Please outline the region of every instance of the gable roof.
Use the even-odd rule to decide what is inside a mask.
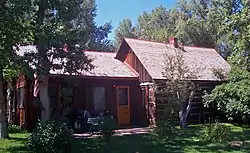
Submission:
[[[85,55],[90,59],[92,59],[92,60],[91,64],[95,67],[91,70],[87,71],[82,71],[80,72],[82,76],[88,76],[107,77],[113,77],[120,78],[118,77],[125,78],[137,78],[138,74],[131,68],[124,63],[114,58],[116,54],[117,53],[109,52],[87,51],[84,51]],[[36,53],[37,51],[35,46],[33,45],[29,45],[27,46],[20,46],[20,50],[16,52],[19,56],[23,56],[26,53]],[[64,70],[60,69],[55,69],[57,70],[50,70],[50,74],[68,75],[68,73],[65,73]],[[60,60],[56,59],[53,59],[52,63],[62,63],[64,59]],[[31,65],[29,65],[33,68],[35,67]]]
[[[132,50],[138,58],[149,74],[153,79],[166,79],[163,75],[165,68],[166,55],[174,55],[176,49],[170,44],[148,41],[136,39],[128,38],[124,38],[122,43],[126,42],[126,43]],[[184,60],[184,64],[188,67],[189,70],[193,72],[197,72],[197,78],[194,80],[199,80],[216,81],[220,80],[214,74],[214,69],[221,69],[227,72],[230,70],[230,66],[217,52],[217,51],[211,48],[207,48],[193,47],[184,46],[183,56]],[[118,53],[122,51],[120,46]]]
[[[116,54],[117,53],[105,52],[86,51],[85,52],[86,56],[90,58],[91,59],[93,59],[92,64],[94,67],[92,70],[83,72],[83,75],[88,76],[96,76],[115,77],[138,77],[138,74],[127,66],[126,65],[126,64],[114,58]]]

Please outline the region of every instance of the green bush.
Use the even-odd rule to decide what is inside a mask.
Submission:
[[[228,141],[229,139],[228,134],[229,136],[230,128],[228,126],[224,125],[221,123],[215,122],[217,123],[211,124],[206,125],[206,126],[202,132],[202,137],[201,135],[202,139],[203,139],[207,141],[214,142],[219,142]]]
[[[27,132],[20,127],[20,126],[13,124],[9,124],[8,127],[8,133],[12,133],[10,134],[17,133],[23,133]]]
[[[156,123],[157,126],[156,127],[154,130],[154,131],[160,138],[164,138],[167,139],[173,136],[176,131],[176,129],[172,122],[171,122],[167,120],[158,120]]]
[[[111,116],[104,116],[103,121],[102,119],[101,129],[101,133],[105,142],[108,144],[110,142],[111,138],[115,132],[114,133],[115,126],[116,128],[116,124],[115,122]]]
[[[72,132],[68,127],[66,123],[59,122],[53,121],[49,121],[47,122],[39,122],[36,128],[33,133],[32,133],[28,139],[27,145],[29,149],[32,153],[69,153],[71,149],[72,141]]]

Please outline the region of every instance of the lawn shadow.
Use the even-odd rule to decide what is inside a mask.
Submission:
[[[8,140],[18,141],[22,143],[22,142],[26,142],[27,140],[27,138],[21,137],[9,137]]]
[[[198,125],[188,127],[186,130],[178,130],[174,135],[167,139],[158,138],[154,133],[138,135],[116,136],[112,137],[110,144],[106,145],[101,138],[87,139],[75,139],[76,143],[73,144],[76,144],[74,153],[100,153],[98,152],[107,153],[165,153],[169,153],[169,152],[173,153],[196,152],[204,152],[202,153],[211,152],[209,153],[218,152],[246,152],[250,150],[250,146],[234,147],[231,146],[228,141],[221,143],[212,143],[201,138],[203,132],[204,126]],[[230,131],[230,136],[234,139],[240,139],[244,134],[249,136],[250,132],[250,129],[244,131],[235,129]]]
[[[189,150],[194,150],[194,152],[232,152],[239,151],[246,152],[247,150],[245,146],[239,147],[232,147],[229,142],[230,141],[226,141],[219,143],[212,143],[203,139],[202,137],[203,133],[202,131],[204,127],[199,125],[195,126],[191,126],[190,128],[186,129],[183,132],[185,133],[180,137],[176,137],[173,144],[179,143],[181,146],[182,147],[187,149],[185,150],[191,149]],[[229,140],[244,140],[245,138],[243,132],[244,132],[240,127],[239,129],[231,128],[228,136],[229,138]],[[250,132],[250,131],[244,131],[246,132]]]
[[[249,129],[245,129],[244,128],[243,133],[246,139],[250,141],[250,129],[248,128]]]
[[[111,141],[110,144],[106,144],[100,139],[84,139],[80,141],[80,145],[78,141],[78,148],[82,148],[77,151],[77,152],[94,153],[98,153],[100,152],[105,153],[141,153],[168,152],[169,152],[167,147],[166,149],[166,144],[160,141],[160,140],[153,136],[149,134],[144,134],[140,135],[134,135],[118,136],[114,136]],[[181,152],[178,147],[177,151],[174,148],[170,151],[174,153],[176,152],[181,153]]]

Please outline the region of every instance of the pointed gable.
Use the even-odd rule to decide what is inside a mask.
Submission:
[[[136,71],[139,75],[139,81],[142,82],[148,81],[152,81],[152,79],[151,77],[145,68],[140,61],[135,53],[127,43],[124,39],[118,49],[117,53],[115,58],[125,63],[126,63],[127,66],[130,67]]]
[[[174,55],[175,49],[173,45],[163,43],[134,39],[128,38],[124,38],[122,44],[117,53],[116,58],[121,59],[122,54],[127,56],[129,49],[132,50],[136,57],[143,66],[148,73],[152,79],[165,79],[163,75],[165,69],[165,65],[166,55]],[[221,69],[225,71],[225,72],[229,72],[230,68],[229,64],[212,48],[206,48],[194,47],[184,46],[184,53],[183,51],[184,62],[188,68],[192,71],[193,70],[197,72],[197,80],[217,81],[219,80],[214,74],[214,69]],[[122,46],[126,46],[124,50]]]

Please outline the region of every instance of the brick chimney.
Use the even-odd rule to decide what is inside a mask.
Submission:
[[[172,37],[169,38],[169,43],[175,47],[176,48],[178,48],[178,38]]]

